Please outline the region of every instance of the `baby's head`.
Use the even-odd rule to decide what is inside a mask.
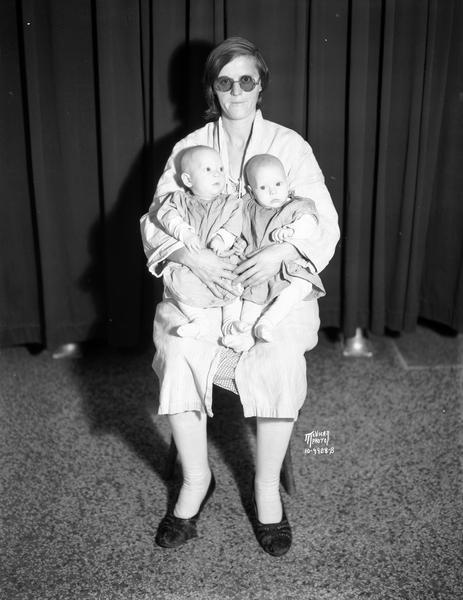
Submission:
[[[265,208],[278,208],[284,205],[288,200],[289,191],[288,184],[284,168],[280,160],[275,156],[268,154],[261,154],[253,157],[247,162],[245,170],[249,193],[252,195],[259,205]]]
[[[206,146],[194,146],[185,150],[182,155],[180,163],[181,177],[183,184],[195,194],[207,199],[212,199],[223,191],[225,186],[225,176],[222,161],[217,151],[210,147]]]

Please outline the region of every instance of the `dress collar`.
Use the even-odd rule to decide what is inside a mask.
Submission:
[[[189,196],[190,200],[190,201],[194,201],[201,204],[207,205],[212,203],[218,198],[222,197],[225,194],[222,192],[213,198],[206,198],[200,195],[194,194],[191,190],[187,190],[187,195]]]
[[[240,174],[238,181],[234,180],[231,176],[229,170],[229,161],[228,152],[222,118],[221,117],[216,121],[214,131],[214,147],[218,150],[223,162],[227,179],[227,191],[230,193],[236,193],[240,198],[244,196],[246,192],[244,182],[244,167],[248,158],[253,156],[256,152],[255,148],[256,142],[259,138],[259,132],[263,118],[261,110],[257,109],[250,134],[245,149]]]

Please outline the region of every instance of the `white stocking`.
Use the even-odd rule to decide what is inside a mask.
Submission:
[[[190,411],[168,416],[182,468],[183,476],[183,483],[174,511],[174,516],[185,519],[190,518],[198,512],[201,503],[207,492],[211,479],[211,473],[208,462],[207,443],[207,414],[198,412]]]
[[[255,487],[255,496],[259,521],[264,524],[277,523],[282,520],[282,507],[279,489],[280,473],[282,465],[289,443],[294,424],[294,420],[284,419],[263,418],[257,417],[257,441]]]

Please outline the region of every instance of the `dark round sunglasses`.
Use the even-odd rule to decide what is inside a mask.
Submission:
[[[259,82],[259,80],[255,81],[250,75],[244,75],[238,80],[233,80],[232,78],[225,76],[218,77],[214,82],[213,87],[216,92],[227,92],[231,90],[234,83],[239,83],[241,89],[246,92],[249,92],[253,90]]]

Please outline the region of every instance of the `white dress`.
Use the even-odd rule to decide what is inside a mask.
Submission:
[[[245,417],[253,416],[296,419],[307,395],[306,364],[304,354],[316,345],[320,325],[317,300],[302,301],[278,326],[274,342],[258,342],[247,352],[241,354],[235,370],[235,380]],[[159,380],[159,414],[171,414],[192,410],[205,411],[212,417],[212,383],[223,349],[219,342],[221,323],[221,308],[206,309],[208,317],[208,329],[200,339],[180,338],[173,333],[185,320],[174,301],[165,295],[164,301],[156,307],[153,332],[156,349],[153,366]],[[327,265],[334,253],[339,237],[338,217],[317,162],[309,145],[299,134],[287,128],[263,119],[261,112],[257,111],[245,159],[261,153],[273,154],[281,160],[288,178],[290,188],[296,195],[311,198],[315,203],[319,219],[318,238],[291,241],[303,257],[299,263],[318,273]],[[179,152],[189,146],[204,145],[213,146],[220,154],[226,170],[229,163],[222,123],[220,119],[195,131],[176,144],[156,188],[156,199],[181,187],[177,169]],[[163,233],[156,225],[152,216],[156,209],[155,205],[141,219],[141,231],[149,270],[157,277],[161,276],[168,256],[183,244]],[[234,191],[228,172],[228,193]]]

